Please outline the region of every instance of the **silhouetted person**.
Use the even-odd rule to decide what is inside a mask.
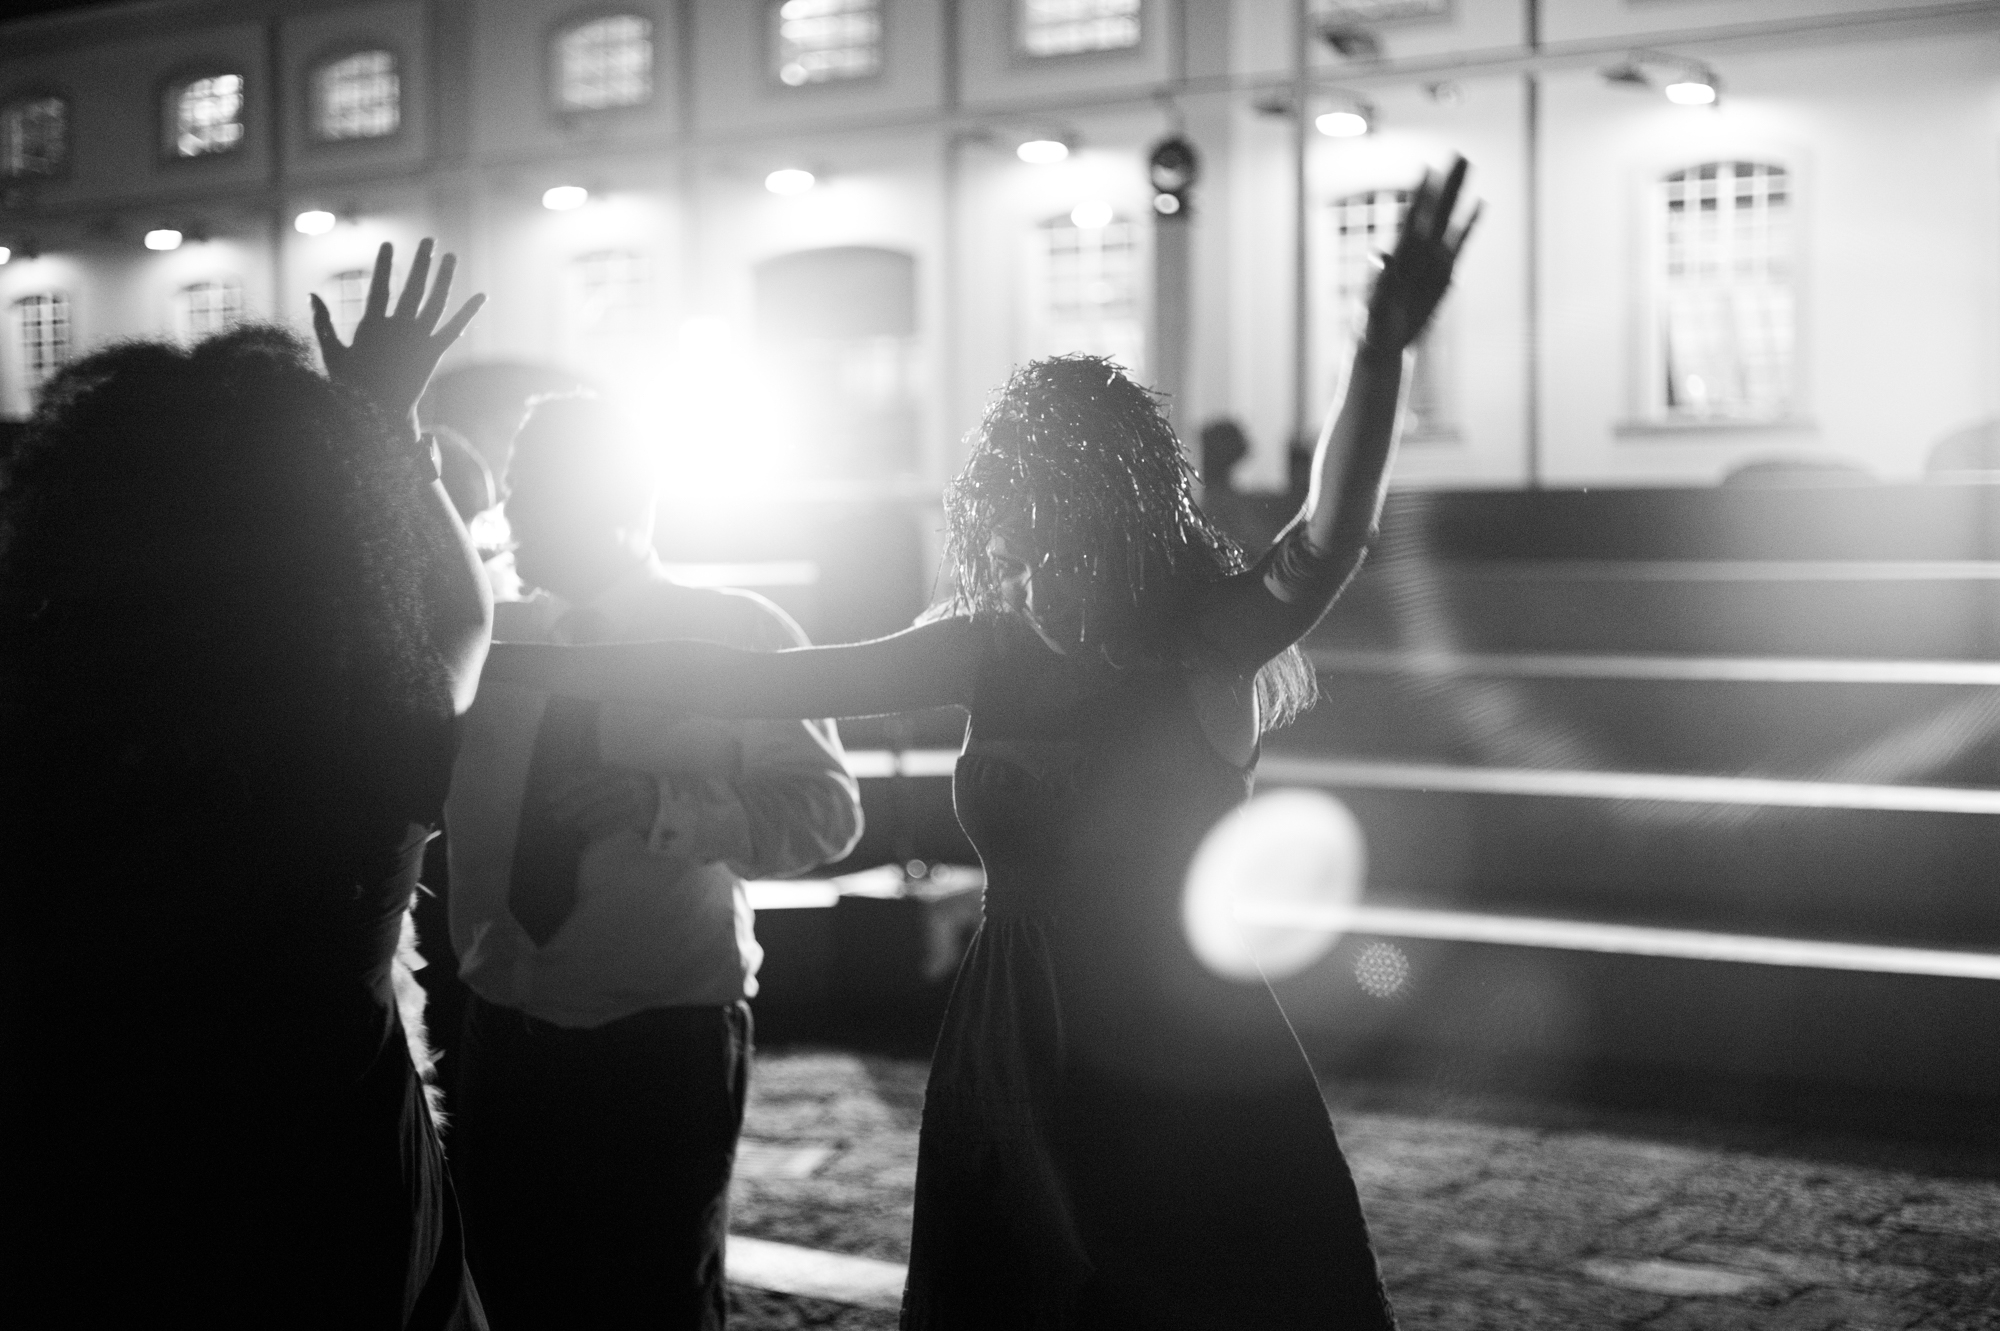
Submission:
[[[723,1260],[729,1180],[752,1053],[748,999],[761,958],[743,878],[795,874],[844,855],[861,833],[858,793],[830,722],[711,722],[648,705],[604,704],[497,684],[471,710],[449,806],[452,937],[472,995],[459,1059],[453,1163],[463,1186],[474,1270],[498,1331],[567,1327],[720,1328],[725,1315]],[[750,593],[682,587],[668,578],[653,554],[655,475],[623,420],[596,399],[548,399],[534,407],[515,444],[506,506],[521,575],[539,592],[496,609],[496,633],[529,642],[627,641],[686,636],[763,650],[804,645],[804,634],[772,604]]]
[[[390,314],[386,244],[352,348],[339,345],[320,310],[333,382],[314,371],[304,344],[279,328],[241,328],[192,348],[131,342],[83,359],[52,379],[0,485],[0,842],[6,857],[5,1251],[7,1311],[28,1326],[144,1326],[185,1318],[202,1327],[428,1328],[484,1326],[465,1271],[449,1178],[395,1000],[391,961],[450,770],[453,714],[469,702],[489,638],[483,579],[408,414],[431,369],[477,307],[476,299],[439,332],[452,259],[420,311],[431,255],[424,241],[399,308]]]

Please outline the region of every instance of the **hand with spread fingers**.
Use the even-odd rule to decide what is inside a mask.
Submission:
[[[1386,353],[1403,350],[1421,335],[1449,286],[1457,257],[1480,212],[1476,204],[1462,222],[1454,224],[1453,217],[1467,170],[1467,160],[1458,156],[1445,175],[1427,170],[1412,199],[1394,252],[1385,257],[1370,294],[1365,343],[1371,349]]]
[[[379,248],[363,314],[348,345],[341,344],[326,305],[316,294],[311,297],[314,329],[330,379],[370,396],[390,420],[414,419],[415,408],[438,362],[484,303],[484,294],[474,295],[441,327],[456,264],[455,255],[445,254],[439,262],[434,283],[429,281],[434,241],[427,237],[420,242],[404,288],[393,312],[389,310],[390,274],[394,248],[386,242]]]

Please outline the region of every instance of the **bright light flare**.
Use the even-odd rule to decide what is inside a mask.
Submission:
[[[1713,105],[1717,98],[1716,88],[1708,81],[1686,80],[1666,85],[1663,90],[1668,100],[1678,105],[1689,106]]]
[[[1210,831],[1190,864],[1183,902],[1183,922],[1191,949],[1204,966],[1227,978],[1252,982],[1261,976],[1274,980],[1299,973],[1323,957],[1340,935],[1324,927],[1324,918],[1353,910],[1365,881],[1365,839],[1357,821],[1341,802],[1321,791],[1289,789],[1262,794],[1230,813]],[[1300,916],[1304,926],[1289,921]]]
[[[144,238],[144,244],[147,249],[157,251],[171,251],[179,248],[183,241],[183,235],[178,229],[162,228],[148,231]]]
[[[0,246],[0,266],[3,266],[10,262],[12,256],[11,249],[5,246]]]
[[[1369,119],[1359,112],[1352,110],[1339,110],[1319,115],[1314,122],[1319,132],[1329,137],[1342,138],[1363,136],[1369,132]]]
[[[1017,149],[1017,157],[1026,164],[1044,165],[1062,162],[1069,156],[1070,149],[1066,143],[1053,139],[1035,139],[1021,143]]]
[[[1108,225],[1114,217],[1114,211],[1110,203],[1100,200],[1087,200],[1076,205],[1070,215],[1072,223],[1081,229],[1090,230],[1098,229]]]
[[[560,185],[547,189],[542,196],[542,205],[548,210],[561,212],[574,210],[583,206],[589,199],[589,191],[582,186],[570,185]]]
[[[295,217],[294,226],[299,233],[309,236],[319,236],[328,233],[335,227],[337,220],[335,213],[324,210],[308,210],[300,213]]]
[[[798,168],[784,168],[771,172],[765,179],[765,188],[771,193],[782,196],[794,196],[803,194],[813,189],[816,183],[816,177],[812,172]]]

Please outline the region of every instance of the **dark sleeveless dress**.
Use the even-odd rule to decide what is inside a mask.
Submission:
[[[79,716],[37,710],[16,693],[0,710],[12,760],[0,785],[0,816],[10,860],[5,891],[6,1044],[5,1285],[9,1310],[45,1326],[142,1326],[187,1317],[205,1328],[484,1328],[462,1261],[455,1200],[393,997],[389,973],[401,922],[450,773],[450,722],[386,725],[327,751],[253,763],[205,761]]]
[[[1352,1181],[1311,1070],[1270,989],[1214,978],[1194,960],[1180,930],[1182,877],[1203,834],[1247,795],[1251,776],[1218,755],[1201,729],[1184,667],[1115,670],[1054,655],[1017,619],[975,623],[983,641],[967,746],[955,769],[955,806],[988,872],[984,921],[958,976],[933,1064],[923,1117],[910,1271],[902,1324],[913,1331],[1043,1328],[1249,1329],[1394,1327]]]

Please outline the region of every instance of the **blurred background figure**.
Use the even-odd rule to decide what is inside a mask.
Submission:
[[[277,328],[245,327],[193,347],[128,343],[79,361],[51,383],[0,480],[0,745],[9,755],[0,792],[0,839],[8,846],[6,1099],[9,1301],[49,1325],[125,1325],[182,1308],[211,1326],[483,1327],[463,1264],[456,1205],[395,998],[392,960],[450,771],[453,713],[468,700],[487,644],[489,604],[462,530],[409,423],[410,405],[477,302],[438,332],[451,260],[423,310],[428,241],[402,303],[388,314],[387,246],[354,347],[329,347],[336,383],[315,372],[304,343]]]
[[[454,1164],[464,1184],[473,1264],[497,1327],[618,1326],[721,1327],[728,1180],[747,1087],[751,1042],[748,1002],[761,958],[743,878],[795,874],[843,856],[860,835],[859,797],[830,722],[722,723],[690,719],[658,706],[603,705],[504,684],[485,687],[471,714],[450,803],[450,914],[461,974],[473,991],[461,1046]],[[685,588],[668,579],[653,553],[656,473],[626,421],[597,399],[571,396],[538,401],[514,445],[506,510],[529,599],[499,606],[500,634],[516,641],[579,643],[689,636],[761,650],[805,645],[804,633],[770,603],[748,592]]]

